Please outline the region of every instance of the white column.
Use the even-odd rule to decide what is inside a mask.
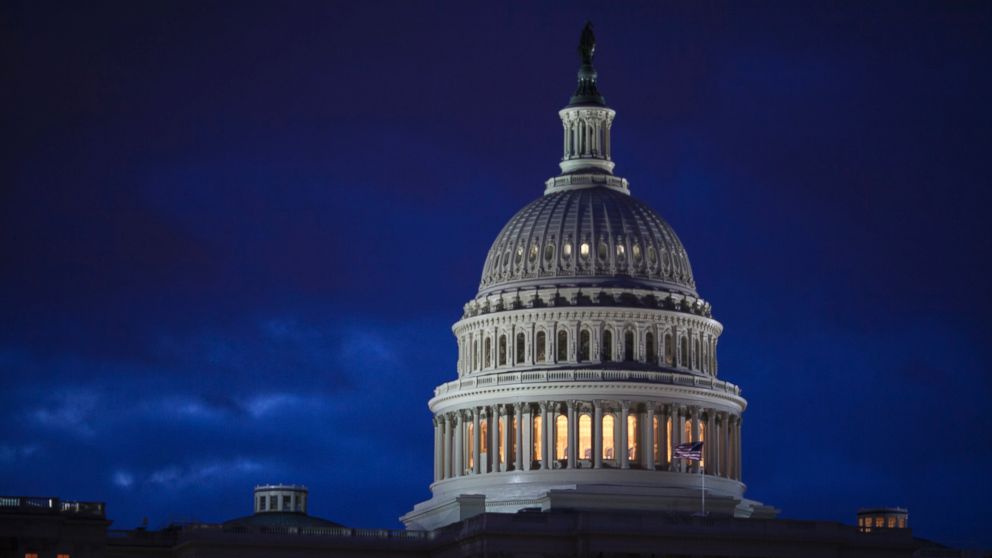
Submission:
[[[444,433],[443,434],[443,448],[442,452],[443,470],[442,478],[450,478],[451,474],[451,440],[450,431],[452,427],[452,421],[450,415],[444,415],[443,420]]]
[[[440,424],[437,416],[432,417],[432,421],[434,428],[434,483],[441,479],[441,466],[442,462],[441,451],[441,447],[442,441]]]
[[[500,439],[500,432],[503,414],[502,410],[502,406],[497,404],[492,407],[492,416],[493,426],[492,430],[493,436],[492,454],[493,472],[501,472],[504,470],[500,457],[501,444]],[[504,437],[505,440],[505,432]]]
[[[567,418],[568,422],[567,441],[567,466],[570,470],[576,468],[577,456],[577,445],[578,433],[576,415],[576,401],[570,399],[567,403]]]
[[[648,403],[645,414],[644,419],[641,429],[644,434],[642,438],[642,448],[641,461],[643,468],[650,470],[654,470],[655,466],[654,459],[654,453],[657,437],[654,430],[654,409],[653,404]]]
[[[533,453],[533,415],[530,404],[524,404],[522,408],[523,412],[521,425],[522,445],[522,449],[521,454],[524,465],[523,470],[531,470],[534,458]]]
[[[593,466],[596,470],[602,468],[602,458],[603,446],[602,435],[603,437],[602,421],[603,417],[602,412],[602,402],[594,399],[593,404],[594,409],[593,426]]]
[[[618,448],[620,469],[629,469],[628,418],[630,401],[621,401],[620,426],[620,443]]]
[[[462,476],[464,473],[464,451],[463,447],[464,437],[464,423],[462,414],[459,410],[455,416],[454,441],[454,452],[453,477]]]

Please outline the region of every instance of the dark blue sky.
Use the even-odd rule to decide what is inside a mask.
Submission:
[[[557,113],[574,89],[577,36],[586,18],[596,23],[600,88],[618,114],[612,139],[618,175],[674,226],[688,250],[701,294],[726,328],[720,344],[721,377],[741,385],[750,403],[745,419],[744,472],[750,496],[782,508],[784,517],[851,521],[860,505],[906,505],[918,535],[957,545],[992,547],[987,527],[992,445],[988,206],[992,200],[992,5],[987,2],[812,2],[479,4],[471,3],[5,3],[0,8],[0,436],[0,492],[107,501],[116,528],[189,519],[217,521],[248,513],[255,482],[297,482],[311,486],[313,513],[355,526],[398,527],[397,517],[428,496],[433,441],[426,403],[435,385],[455,377],[456,347],[449,328],[476,290],[486,251],[503,224],[558,172],[561,133]]]

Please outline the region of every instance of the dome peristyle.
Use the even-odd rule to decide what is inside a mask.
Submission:
[[[508,289],[538,286],[578,286],[594,284],[598,286],[660,290],[696,296],[695,285],[686,252],[672,228],[656,212],[621,189],[599,185],[550,192],[521,209],[503,228],[490,248],[483,270],[479,294],[483,295]]]

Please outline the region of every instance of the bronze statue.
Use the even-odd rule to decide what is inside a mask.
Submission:
[[[581,55],[583,64],[587,65],[591,65],[595,49],[595,38],[591,22],[587,21],[582,31],[578,48],[578,51]]]

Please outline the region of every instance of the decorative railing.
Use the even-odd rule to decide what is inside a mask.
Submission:
[[[108,531],[108,535],[113,538],[162,538],[158,535],[167,534],[172,537],[187,534],[280,535],[318,536],[331,537],[416,540],[434,539],[434,533],[430,531],[355,528],[339,527],[295,526],[241,526],[201,523],[186,523],[184,524],[174,524],[161,531],[147,531],[115,530]]]
[[[703,388],[739,396],[741,391],[737,385],[708,376],[700,376],[667,372],[624,370],[543,370],[545,371],[507,372],[462,378],[439,386],[435,390],[435,396],[467,389],[497,385],[591,381],[618,382],[636,382],[666,384]]]
[[[99,502],[63,501],[57,498],[49,497],[0,496],[0,512],[37,513],[68,514],[103,518],[105,514],[105,503]]]

